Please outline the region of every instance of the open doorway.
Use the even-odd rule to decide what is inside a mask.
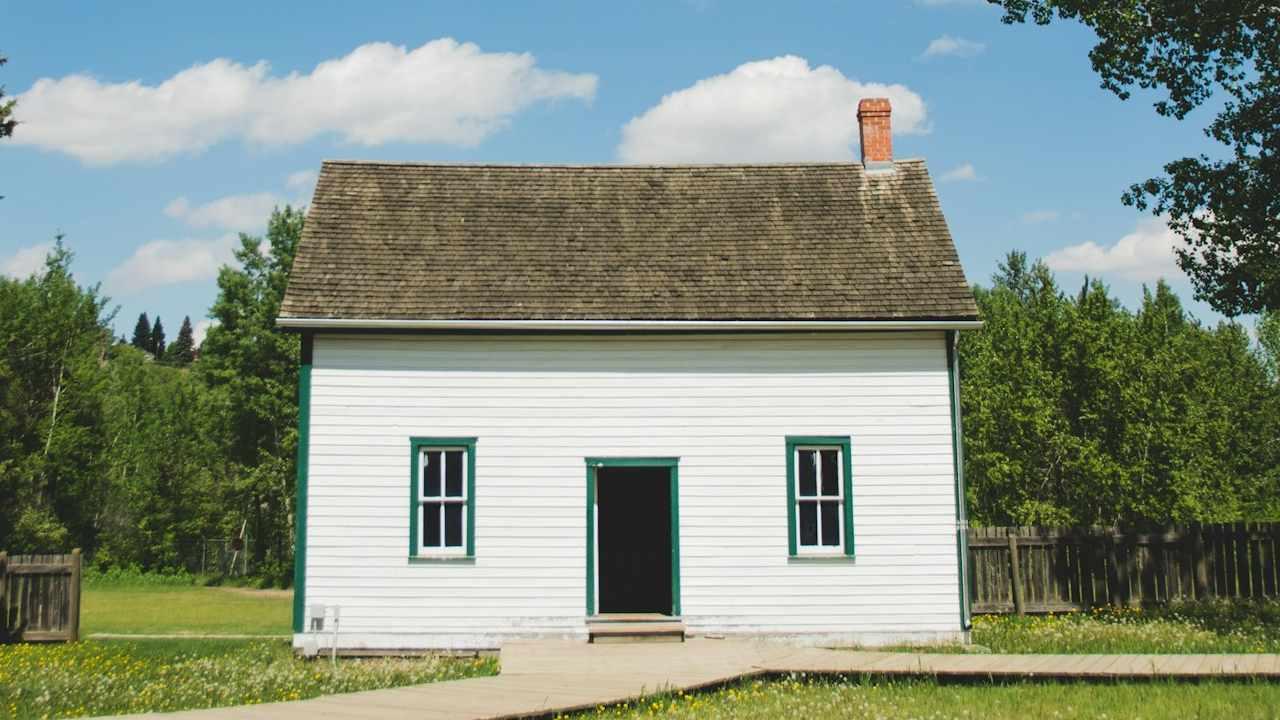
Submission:
[[[604,461],[594,467],[593,489],[594,501],[592,546],[595,602],[589,597],[589,613],[678,615],[678,536],[673,525],[675,521],[676,481],[674,464],[639,465],[634,461]]]

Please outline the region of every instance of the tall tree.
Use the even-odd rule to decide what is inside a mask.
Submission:
[[[166,339],[161,319],[158,315],[152,327],[151,331],[149,344],[147,348],[154,358],[158,360],[164,356],[166,345]]]
[[[137,323],[136,323],[130,343],[133,347],[146,352],[151,352],[152,343],[152,331],[150,322],[146,313],[144,312],[139,315]]]
[[[1280,311],[1268,311],[1261,314],[1256,325],[1256,330],[1262,356],[1273,382],[1280,386]]]
[[[1186,242],[1178,251],[1180,266],[1191,276],[1197,296],[1228,316],[1280,308],[1280,174],[1280,8],[1274,0],[1029,0],[988,0],[1005,8],[1003,22],[1048,24],[1055,18],[1080,21],[1095,32],[1099,41],[1088,55],[1105,88],[1127,100],[1132,88],[1161,89],[1167,94],[1154,105],[1157,114],[1182,119],[1218,92],[1226,94],[1215,117],[1203,132],[1228,150],[1226,159],[1214,159],[1205,154],[1173,160],[1164,166],[1165,175],[1133,184],[1122,198],[1124,202],[1169,218],[1170,225]]]
[[[0,498],[0,543],[8,549],[42,552],[65,552],[72,543],[91,549],[92,530],[106,485],[97,468],[105,445],[100,430],[103,390],[102,361],[112,339],[108,328],[111,318],[96,287],[80,288],[70,272],[71,254],[58,239],[47,258],[43,271],[21,281],[0,277]]]
[[[11,99],[7,101],[4,100],[4,86],[0,84],[0,138],[8,137],[12,135],[17,123],[12,117],[13,111],[16,105],[16,100]],[[7,57],[0,55],[0,67],[7,63]]]
[[[285,575],[292,555],[292,503],[294,495],[297,406],[297,379],[300,345],[297,335],[283,332],[275,324],[302,229],[304,213],[288,206],[274,211],[268,223],[264,253],[262,239],[241,234],[241,247],[235,251],[238,267],[222,267],[218,278],[219,294],[209,314],[217,321],[202,344],[200,361],[195,365],[222,399],[222,437],[227,437],[226,456],[238,469],[239,509],[246,514],[254,538],[255,561],[268,563]]]
[[[1048,268],[1015,252],[1004,262],[991,287],[974,289],[985,328],[961,336],[966,471],[974,520],[989,524],[1095,524],[1272,518],[1280,508],[1275,490],[1280,471],[1280,396],[1242,328],[1230,322],[1207,328],[1186,314],[1176,296],[1164,282],[1145,292],[1141,306],[1133,313],[1120,305],[1099,281],[1089,281],[1073,296],[1061,291]]]
[[[189,365],[194,359],[194,343],[193,328],[190,321],[189,316],[185,316],[175,341],[168,346],[165,351],[165,360],[172,364],[182,366]]]
[[[5,91],[4,85],[0,85],[0,139],[8,137],[12,135],[18,122],[13,117],[13,112],[17,101],[12,99],[4,101]],[[0,54],[0,67],[7,63],[7,58]],[[4,199],[1,195],[0,199]]]

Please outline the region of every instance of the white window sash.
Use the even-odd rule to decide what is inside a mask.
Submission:
[[[844,542],[844,478],[843,447],[822,445],[801,445],[794,448],[793,466],[795,470],[793,479],[794,485],[795,506],[793,510],[795,517],[796,547],[799,554],[835,554],[843,552]],[[801,451],[815,451],[815,495],[803,496],[800,491],[801,473]],[[836,451],[836,493],[832,495],[821,495],[823,482],[821,455],[822,451]],[[804,504],[813,504],[816,509],[817,535],[817,544],[808,545],[803,542],[800,507]],[[824,529],[821,502],[837,502],[836,523],[836,545],[821,545]]]
[[[418,555],[465,555],[467,533],[469,520],[468,505],[469,473],[468,450],[465,446],[433,446],[420,448],[419,461],[420,475],[417,479],[417,511],[419,515]],[[445,456],[449,452],[458,452],[462,453],[461,464],[461,496],[446,496],[445,469],[446,465]],[[462,505],[461,520],[461,544],[456,546],[445,546],[445,508],[450,505]],[[439,484],[441,495],[431,496],[425,494],[425,477],[428,467],[427,456],[428,452],[441,452],[441,459],[439,465]],[[425,528],[424,507],[428,504],[436,504],[439,517],[438,545],[430,546],[423,543]]]

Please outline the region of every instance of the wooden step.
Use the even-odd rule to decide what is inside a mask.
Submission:
[[[600,623],[634,623],[653,622],[660,623],[681,622],[682,618],[678,616],[666,615],[658,613],[604,613],[587,617],[587,624]]]
[[[641,642],[683,642],[685,638],[685,627],[682,621],[666,616],[640,616],[636,619],[624,620],[618,616],[609,616],[605,619],[597,618],[588,619],[589,643]]]

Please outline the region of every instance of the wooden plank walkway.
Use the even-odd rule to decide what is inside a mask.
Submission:
[[[657,692],[706,688],[744,678],[793,672],[985,679],[1035,678],[1040,679],[1280,679],[1280,655],[1025,655],[896,653],[799,648],[761,641],[693,639],[684,643],[589,644],[571,641],[512,642],[503,647],[499,676],[321,697],[311,700],[171,713],[164,717],[196,720],[350,718],[449,720],[487,720],[539,717],[637,699]]]

